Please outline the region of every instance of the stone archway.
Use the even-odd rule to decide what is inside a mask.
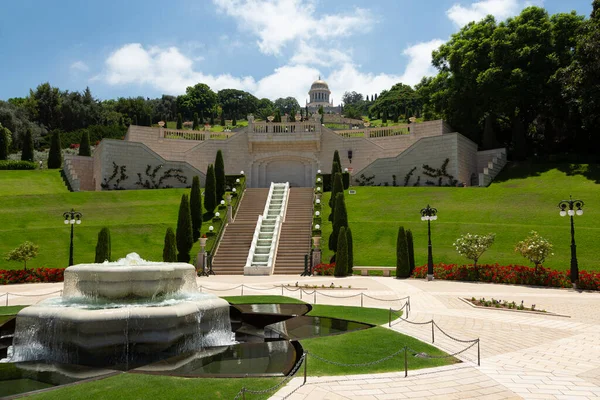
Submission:
[[[312,157],[304,157],[295,155],[289,154],[284,154],[257,159],[253,162],[252,169],[252,180],[250,187],[269,187],[271,182],[289,182],[291,187],[312,187],[317,168],[317,160]]]

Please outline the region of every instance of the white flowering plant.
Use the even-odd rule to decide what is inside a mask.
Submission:
[[[535,231],[531,231],[529,236],[516,244],[515,251],[520,254],[534,264],[536,268],[542,264],[549,255],[553,255],[552,251],[553,245],[546,239],[542,237]]]
[[[495,234],[491,233],[486,235],[480,235],[467,233],[457,239],[453,244],[459,254],[473,261],[476,268],[477,266],[477,262],[481,256],[494,242],[495,238]]]

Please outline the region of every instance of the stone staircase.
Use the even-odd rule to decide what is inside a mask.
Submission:
[[[313,203],[313,188],[291,188],[289,194],[285,219],[280,234],[276,260],[275,263],[274,274],[293,274],[298,275],[302,273],[304,269],[304,255],[310,253],[311,246]]]
[[[212,262],[213,271],[218,275],[243,275],[245,266],[259,215],[263,213],[269,190],[260,188],[247,188],[240,204],[234,221],[226,227],[215,255]]]
[[[480,171],[478,178],[478,186],[483,187],[489,186],[493,180],[507,163],[506,149],[501,148],[492,150],[478,152],[478,166]]]

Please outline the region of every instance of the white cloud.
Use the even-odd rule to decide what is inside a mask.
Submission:
[[[482,0],[471,3],[468,7],[458,3],[454,4],[451,8],[446,11],[448,18],[457,25],[461,27],[473,21],[479,21],[487,16],[491,14],[499,20],[503,20],[514,15],[518,14],[520,10],[529,5],[543,3],[543,0],[526,1],[518,0]]]
[[[345,14],[323,15],[315,15],[315,7],[314,0],[213,0],[219,11],[237,20],[241,29],[251,32],[258,37],[257,45],[262,53],[272,55],[279,55],[282,49],[288,45],[294,46],[299,41],[307,42],[312,40],[326,42],[339,38],[347,37],[358,31],[362,34],[374,20],[367,10],[356,8]]]
[[[440,39],[434,39],[428,42],[422,42],[407,48],[403,51],[403,55],[407,56],[409,61],[402,76],[401,81],[406,84],[413,85],[421,81],[424,76],[434,76],[437,72],[432,63],[432,52],[441,46],[445,42]]]
[[[304,41],[301,41],[299,46],[296,48],[290,61],[291,64],[316,65],[325,67],[343,64],[351,62],[352,49],[348,49],[347,51],[342,51],[338,49],[317,47],[309,44]]]
[[[85,72],[89,71],[89,67],[82,61],[76,61],[70,65],[70,69],[73,70],[78,71]]]

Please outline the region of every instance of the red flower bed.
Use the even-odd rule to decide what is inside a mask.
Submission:
[[[70,147],[70,149],[78,149],[80,146],[80,144],[71,144]]]
[[[572,287],[568,271],[558,271],[545,268],[541,266],[537,268],[519,265],[514,265],[502,266],[498,264],[493,264],[479,265],[475,268],[472,264],[468,265],[446,264],[441,263],[434,265],[434,275],[435,279],[465,281],[473,281],[512,284],[532,285],[554,287]],[[580,271],[578,288],[588,290],[600,290],[600,272],[592,272]],[[412,278],[425,278],[427,274],[427,265],[415,267]]]
[[[42,267],[42,268],[22,270],[0,270],[0,284],[36,283],[43,282],[62,282],[64,279],[64,269],[58,268],[46,268]]]
[[[314,274],[319,275],[324,275],[333,276],[334,274],[335,266],[335,262],[334,262],[330,264],[326,264],[322,263],[315,266],[313,270]]]

